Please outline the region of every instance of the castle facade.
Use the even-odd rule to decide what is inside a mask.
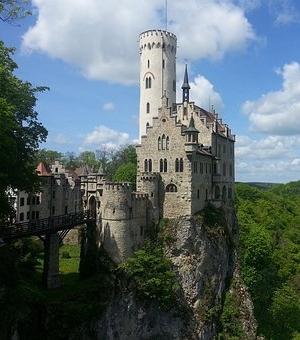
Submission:
[[[81,189],[84,208],[92,210],[96,214],[100,241],[114,261],[121,262],[141,246],[154,225],[161,218],[176,218],[186,215],[191,215],[204,208],[208,201],[219,206],[223,204],[232,204],[234,188],[234,146],[235,138],[227,124],[223,123],[214,110],[207,111],[189,100],[190,88],[188,80],[188,71],[186,66],[182,88],[182,101],[176,104],[176,55],[177,39],[174,34],[161,30],[150,30],[140,34],[140,110],[139,125],[140,144],[136,146],[138,163],[137,170],[137,192],[133,191],[129,183],[112,183],[105,180],[105,175],[100,171],[96,173],[84,172],[81,176]]]

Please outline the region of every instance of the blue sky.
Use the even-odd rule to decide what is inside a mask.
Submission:
[[[180,102],[184,63],[188,64],[191,89],[190,98],[206,110],[211,103],[236,136],[236,181],[287,182],[300,179],[300,4],[297,0],[168,0],[167,22],[165,14],[166,0],[109,0],[32,0],[33,15],[19,22],[19,26],[0,23],[0,37],[6,44],[17,48],[14,58],[18,64],[17,76],[36,85],[50,86],[50,91],[38,95],[37,109],[40,120],[49,132],[47,142],[40,147],[63,152],[94,151],[98,149],[107,149],[134,142],[138,137],[139,79],[139,33],[149,29],[167,29],[178,36],[177,65],[177,97]]]

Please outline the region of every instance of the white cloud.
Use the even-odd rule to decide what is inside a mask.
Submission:
[[[273,1],[269,0],[269,8],[275,19],[275,23],[278,25],[283,25],[300,22],[299,21],[299,14],[295,7],[293,5],[291,0],[285,0]]]
[[[96,149],[101,149],[104,147],[112,148],[113,149],[117,148],[122,145],[125,145],[131,143],[131,141],[128,133],[120,132],[111,129],[101,125],[102,126],[95,127],[94,131],[86,135],[83,140],[83,145],[81,149],[83,149],[88,146],[89,148],[93,147]]]
[[[212,83],[203,76],[198,74],[190,84],[191,90],[191,97],[190,99],[196,102],[200,106],[209,110],[212,105],[217,110],[215,111],[220,111],[224,106],[221,97],[218,92],[216,92],[214,88]]]
[[[236,177],[237,181],[242,181],[283,182],[281,181],[287,182],[299,179],[300,167],[300,162],[299,158],[300,150],[300,136],[270,136],[260,139],[253,139],[248,136],[237,136],[236,141],[235,153],[236,159]]]
[[[165,28],[164,17],[165,0],[150,1],[146,0],[125,0],[121,1],[115,0],[106,1],[90,0],[32,0],[33,5],[37,8],[38,17],[35,25],[28,30],[23,37],[23,47],[28,51],[38,51],[43,52],[54,58],[58,58],[79,68],[85,76],[89,78],[127,84],[138,82],[138,34],[147,29]],[[201,58],[208,58],[217,59],[232,51],[244,48],[247,43],[256,37],[242,9],[234,5],[232,1],[204,0],[190,0],[188,6],[183,0],[174,0],[168,4],[169,30],[175,33],[178,37],[178,57],[193,60]]]
[[[103,110],[108,111],[109,110],[113,110],[115,108],[114,103],[110,102],[109,103],[105,103],[103,106]]]
[[[242,110],[249,115],[252,130],[270,134],[283,135],[292,135],[300,133],[299,115],[300,109],[300,68],[298,62],[292,62],[292,63],[284,65],[282,69],[278,70],[277,73],[282,76],[283,80],[282,89],[262,95],[257,101],[248,101],[244,103]]]

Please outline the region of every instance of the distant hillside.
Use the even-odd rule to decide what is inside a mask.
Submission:
[[[273,183],[257,182],[236,182],[236,184],[240,184],[241,183],[249,185],[249,186],[257,188],[261,190],[266,190],[270,189],[279,185],[282,185],[279,183]]]

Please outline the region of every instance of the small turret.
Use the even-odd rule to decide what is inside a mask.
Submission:
[[[188,154],[194,151],[198,148],[198,136],[199,132],[195,127],[195,125],[193,115],[191,115],[191,120],[190,118],[189,126],[186,130],[185,133],[186,135],[185,150]]]

